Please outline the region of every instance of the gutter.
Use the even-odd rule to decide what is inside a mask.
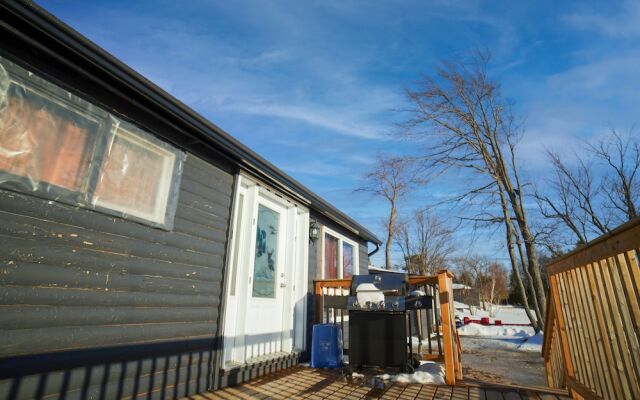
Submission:
[[[381,243],[377,243],[373,242],[376,247],[374,250],[369,253],[368,252],[368,257],[370,257],[377,253],[380,249],[380,247]]]

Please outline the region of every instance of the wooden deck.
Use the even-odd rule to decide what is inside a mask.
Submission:
[[[229,400],[252,399],[309,399],[313,400],[334,399],[395,399],[408,400],[419,399],[442,400],[551,400],[570,399],[565,391],[554,389],[534,388],[518,386],[496,385],[474,382],[466,382],[462,381],[454,386],[389,383],[378,382],[373,385],[370,380],[358,379],[347,379],[338,371],[312,369],[304,367],[296,367],[258,378],[239,386],[225,388],[217,391],[204,393],[190,398],[196,400],[214,400],[222,399]]]

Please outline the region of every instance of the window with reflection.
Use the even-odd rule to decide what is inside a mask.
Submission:
[[[339,239],[327,233],[325,233],[324,238],[324,279],[338,279],[338,259]]]
[[[350,278],[357,273],[358,259],[357,251],[358,247],[357,243],[346,237],[328,228],[323,227],[322,244],[321,250],[323,254],[321,279],[345,279]]]
[[[350,243],[343,242],[343,258],[342,256],[343,262],[342,268],[343,274],[343,278],[348,278],[352,277],[353,273],[354,257],[354,249],[353,245],[349,244]]]
[[[277,267],[279,228],[279,223],[280,217],[279,213],[261,204],[260,203],[258,211],[253,280],[253,288],[252,293],[253,297],[270,298],[275,298],[275,286]]]

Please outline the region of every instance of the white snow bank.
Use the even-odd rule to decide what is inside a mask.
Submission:
[[[444,375],[444,367],[440,364],[428,361],[421,361],[421,365],[412,374],[402,373],[394,375],[386,374],[376,376],[376,378],[388,381],[402,383],[438,384],[445,384]]]
[[[459,290],[472,289],[470,286],[459,283],[453,283],[452,285],[452,289],[455,290]]]
[[[467,312],[470,308],[470,306],[464,303],[456,301],[454,301],[454,308],[461,310],[467,310]]]
[[[529,324],[530,322],[527,316],[524,308],[507,305],[489,305],[490,312],[475,306],[470,307],[463,303],[455,302],[456,314],[461,318],[467,316],[473,319],[478,319],[482,317],[489,317],[492,323],[496,320],[501,320],[504,325],[513,324]],[[493,316],[491,315],[493,310]]]
[[[542,350],[543,336],[542,332],[537,334],[526,339],[518,348],[519,350],[526,351],[530,351],[541,352]]]
[[[532,327],[522,326],[499,326],[491,325],[487,326],[475,323],[470,323],[457,329],[460,336],[487,336],[492,337],[499,336],[522,337],[526,337],[534,335],[535,331]]]

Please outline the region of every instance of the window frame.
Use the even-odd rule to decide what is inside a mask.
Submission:
[[[88,193],[91,205],[97,210],[104,210],[109,213],[116,213],[121,216],[126,217],[131,216],[142,220],[161,225],[166,223],[168,209],[171,204],[172,194],[177,198],[177,194],[172,193],[172,186],[177,185],[174,181],[176,176],[176,165],[179,161],[179,157],[175,152],[168,149],[160,143],[155,143],[147,137],[148,134],[141,132],[131,125],[121,123],[117,124],[111,124],[111,129],[109,141],[111,143],[118,136],[130,144],[141,145],[142,149],[152,152],[161,156],[169,156],[163,159],[162,166],[162,176],[159,187],[156,191],[156,200],[159,195],[164,195],[160,206],[157,206],[153,213],[149,213],[134,209],[130,209],[118,204],[103,200],[96,196],[97,181]],[[101,155],[101,161],[97,167],[97,180],[102,175],[105,162],[108,156],[105,150]]]
[[[347,243],[353,247],[353,265],[352,276],[358,275],[360,274],[359,267],[359,245],[356,241],[351,239],[344,235],[339,233],[332,229],[322,225],[320,231],[320,238],[321,242],[320,251],[320,275],[321,279],[333,279],[325,277],[325,241],[325,234],[328,234],[338,240],[338,252],[337,279],[344,279],[344,272],[343,243]]]

